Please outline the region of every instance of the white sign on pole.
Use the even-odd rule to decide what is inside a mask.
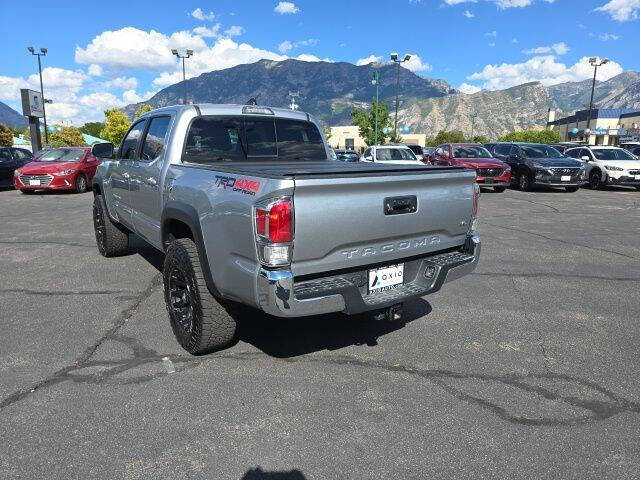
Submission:
[[[27,89],[21,89],[21,95],[22,103],[23,115],[30,117],[44,117],[44,112],[43,99],[40,92]]]

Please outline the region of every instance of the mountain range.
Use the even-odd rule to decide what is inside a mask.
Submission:
[[[260,105],[287,107],[290,101],[289,92],[298,92],[297,103],[300,109],[314,115],[323,125],[344,125],[352,123],[350,114],[353,108],[367,108],[375,94],[375,87],[371,82],[374,72],[378,72],[380,81],[379,93],[381,101],[386,101],[391,111],[394,106],[397,69],[395,65],[374,63],[359,66],[343,62],[311,62],[290,59],[282,61],[263,60],[205,74],[186,80],[189,103],[245,103],[254,97]],[[434,135],[440,130],[461,130],[468,134],[473,127],[474,133],[494,138],[514,129],[543,128],[546,122],[549,108],[557,110],[559,115],[588,107],[592,80],[564,83],[548,87],[536,82],[496,91],[483,90],[474,94],[461,93],[443,80],[424,78],[404,68],[399,68],[399,85],[400,97],[399,122],[414,131]],[[599,107],[640,107],[640,74],[636,72],[624,72],[606,81],[596,82],[594,104]],[[163,89],[145,102],[156,108],[183,102],[184,83],[180,82]],[[127,105],[124,110],[132,117],[139,104]]]
[[[14,127],[26,127],[27,123],[28,123],[25,117],[4,103],[0,102],[0,124],[2,124]]]

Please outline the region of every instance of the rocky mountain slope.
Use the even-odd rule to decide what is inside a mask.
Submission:
[[[604,108],[634,108],[634,103],[640,103],[640,99],[638,83],[640,82],[640,73],[628,70],[606,81],[597,81],[594,91],[594,106]],[[588,108],[590,99],[592,80],[586,80],[579,82],[569,82],[547,87],[548,92],[554,108],[562,112],[571,112]]]
[[[283,61],[262,60],[255,63],[239,65],[228,69],[206,73],[187,81],[189,102],[226,103],[244,104],[251,98],[256,98],[259,104],[284,107],[289,105],[289,92],[299,92],[301,96],[297,100],[301,110],[309,112],[327,124],[343,124],[350,121],[350,112],[354,106],[362,106],[370,102],[375,95],[375,87],[370,83],[374,72],[378,70],[380,79],[380,98],[387,101],[395,96],[396,70],[394,65],[373,64],[358,66],[343,62],[307,62],[290,59]],[[423,78],[401,67],[400,72],[400,91],[413,97],[422,98],[440,97],[458,92],[444,81]],[[146,102],[155,108],[182,102],[183,84],[179,83],[163,89]],[[129,105],[124,109],[131,117],[138,105]]]
[[[541,83],[534,82],[499,91],[482,91],[471,95],[459,93],[438,98],[422,99],[413,99],[399,111],[399,125],[409,125],[411,130],[433,136],[440,130],[459,130],[470,136],[473,124],[474,135],[482,135],[494,139],[509,131],[536,128],[542,128],[546,122],[550,100],[546,89]]]
[[[28,122],[25,117],[4,103],[0,102],[0,124],[18,127],[22,127],[26,126]]]

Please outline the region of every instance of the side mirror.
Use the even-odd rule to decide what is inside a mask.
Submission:
[[[588,156],[581,156],[581,160],[582,160],[586,162],[590,161],[590,157]]]
[[[92,155],[98,158],[114,158],[114,147],[113,143],[107,142],[105,143],[100,143],[93,145],[91,151]]]

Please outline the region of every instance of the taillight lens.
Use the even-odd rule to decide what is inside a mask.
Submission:
[[[287,197],[255,205],[254,216],[258,256],[261,263],[266,266],[273,267],[290,265],[291,260],[293,233],[293,204],[291,198]]]
[[[256,234],[263,240],[273,243],[286,243],[291,242],[293,238],[292,225],[292,204],[290,199],[282,199],[264,206],[257,206],[255,210]]]

